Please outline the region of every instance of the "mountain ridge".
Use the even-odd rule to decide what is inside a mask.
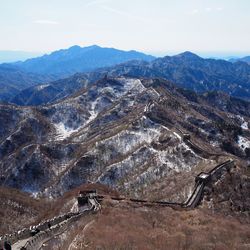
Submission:
[[[47,75],[41,75],[33,73],[29,73],[25,72],[10,64],[0,64],[0,101],[8,101],[11,99],[21,91],[31,86],[54,80],[56,79],[52,77]]]
[[[46,89],[41,90],[37,90],[36,87],[32,87],[27,91],[32,94],[28,95],[25,90],[12,99],[12,102],[21,105],[36,105],[49,103],[58,99],[62,96],[66,96],[73,93],[71,90],[67,93],[67,82],[70,82],[76,86],[76,91],[81,88],[80,81],[91,83],[105,76],[111,76],[151,77],[159,77],[174,82],[177,86],[191,90],[199,93],[211,91],[221,91],[238,98],[250,100],[250,66],[243,62],[230,63],[224,60],[206,59],[198,56],[191,52],[184,52],[175,56],[168,56],[156,59],[150,62],[133,60],[110,67],[101,68],[87,73],[80,73],[74,76],[62,80],[50,84],[51,88],[56,89],[55,92],[57,97],[52,99],[46,98],[51,95]],[[33,97],[38,97],[39,102]],[[60,88],[60,83],[62,87]]]
[[[247,159],[250,153],[248,148],[250,143],[248,133],[250,114],[250,103],[233,98],[226,99],[218,98],[214,95],[203,96],[177,88],[174,84],[163,79],[116,77],[105,77],[92,84],[88,85],[70,96],[51,104],[34,107],[24,107],[13,105],[0,105],[0,121],[5,122],[5,126],[0,129],[0,156],[2,160],[0,164],[1,185],[9,186],[33,193],[41,193],[47,196],[61,194],[70,189],[88,181],[99,182],[118,188],[121,192],[130,192],[134,195],[146,195],[143,190],[157,189],[178,172],[180,176],[185,175],[188,181],[190,169],[195,169],[210,160],[214,162],[219,157],[225,155]],[[204,158],[204,154],[198,149],[185,142],[179,134],[178,128],[192,136],[192,141],[205,151],[209,159]],[[181,195],[177,198],[169,189],[166,194],[177,200],[186,194],[188,187],[179,187]]]
[[[244,62],[250,64],[250,56],[244,56],[246,57],[237,58],[239,57],[235,58],[231,58],[229,61],[234,63],[239,62]]]
[[[29,59],[23,62],[18,62],[14,64],[24,71],[42,74],[50,74],[55,75],[60,77],[67,76],[80,72],[84,72],[96,69],[102,67],[110,66],[127,61],[132,60],[144,60],[149,61],[154,59],[154,57],[143,53],[132,50],[130,51],[125,51],[112,48],[106,48],[95,45],[85,47],[81,47],[76,45],[66,49],[62,49],[40,57]]]
[[[17,95],[24,89],[31,87],[31,89],[25,91],[25,96],[27,96],[27,92],[30,93],[32,88],[35,90],[40,88],[33,87],[39,84],[48,85],[49,82],[57,80],[61,78],[67,77],[76,73],[85,71],[94,70],[99,67],[109,66],[130,60],[151,60],[155,57],[132,50],[130,51],[124,51],[112,48],[105,48],[95,45],[83,47],[76,45],[66,49],[62,49],[42,56],[29,59],[23,62],[21,61],[13,63],[6,63],[0,64],[0,101],[8,102]],[[36,104],[40,101],[39,97],[35,104]],[[23,105],[26,101],[22,101]],[[18,96],[16,99],[20,99]],[[22,96],[21,99],[25,99]],[[21,103],[19,100],[17,103]]]

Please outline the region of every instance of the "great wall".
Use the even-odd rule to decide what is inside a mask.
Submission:
[[[12,249],[17,250],[29,250],[40,249],[44,242],[45,242],[57,235],[62,234],[67,229],[69,225],[78,220],[83,216],[96,211],[100,210],[101,206],[99,203],[101,203],[103,199],[108,198],[104,195],[99,195],[97,192],[93,191],[80,193],[77,198],[78,200],[79,211],[75,213],[67,213],[46,221],[35,226],[21,230],[12,234],[6,235],[0,237],[0,248],[6,240],[12,245]],[[230,159],[216,166],[208,172],[202,172],[196,176],[194,188],[192,193],[186,201],[182,203],[167,201],[152,201],[121,197],[108,197],[113,200],[120,201],[126,201],[136,203],[145,206],[164,206],[171,207],[175,209],[192,209],[198,206],[203,198],[205,185],[212,184],[218,180],[225,171],[229,171],[234,165],[234,161]],[[207,152],[205,151],[191,141],[191,136],[176,128],[182,139],[192,150],[206,158],[210,156],[214,156],[218,154]]]
[[[100,209],[100,205],[92,195],[88,196],[86,206],[82,208],[78,212],[72,213],[74,212],[67,213],[51,219],[32,227],[21,230],[12,234],[6,235],[0,237],[0,250],[6,240],[11,244],[13,250],[29,250],[40,249],[43,243],[56,235],[61,234],[67,229],[69,225],[92,212],[96,211]]]
[[[70,212],[51,219],[32,227],[24,229],[14,233],[0,237],[0,246],[2,246],[6,240],[11,244],[13,250],[29,250],[40,249],[44,242],[45,242],[57,235],[61,234],[74,222],[78,220],[82,217],[101,209],[100,203],[107,197],[104,195],[100,195],[94,190],[89,190],[91,191],[80,192],[78,198],[77,196],[79,211],[75,213]],[[162,206],[171,207],[175,209],[192,209],[198,206],[202,199],[204,192],[205,185],[212,184],[221,178],[221,177],[225,171],[229,171],[234,165],[234,161],[230,159],[218,165],[206,173],[202,172],[196,176],[194,189],[187,201],[180,203],[165,201],[152,201],[119,197],[108,197],[117,201],[126,201],[136,203],[145,206]]]
[[[222,175],[225,171],[229,171],[234,165],[234,161],[232,160],[228,160],[218,165],[212,169],[207,173],[203,172],[196,176],[195,181],[195,185],[192,193],[189,198],[185,202],[181,203],[166,201],[152,201],[137,199],[130,198],[116,197],[110,197],[111,199],[121,201],[126,201],[138,203],[142,204],[145,206],[152,206],[156,205],[172,207],[172,208],[187,209],[191,209],[197,207],[202,199],[204,193],[204,189],[206,185],[215,183]],[[98,201],[102,201],[106,197],[102,195],[97,195],[97,199]]]

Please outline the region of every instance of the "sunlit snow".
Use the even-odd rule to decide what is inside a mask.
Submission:
[[[41,85],[37,86],[37,90],[41,90],[49,86],[49,84],[44,84],[46,85]]]
[[[60,123],[56,124],[54,124],[55,127],[57,131],[57,135],[55,139],[58,140],[62,140],[67,138],[73,133],[77,131],[78,129],[75,130],[65,126],[61,121]]]
[[[173,132],[176,137],[181,141],[181,136],[175,132]]]
[[[245,121],[244,121],[241,126],[241,128],[246,129],[247,131],[248,127],[248,123]]]
[[[250,148],[250,141],[247,139],[241,136],[238,136],[238,143],[241,149],[245,150],[246,148]]]

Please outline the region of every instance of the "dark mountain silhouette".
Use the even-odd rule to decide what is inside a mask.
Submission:
[[[74,46],[69,48],[56,51],[50,54],[35,58],[27,60],[24,62],[19,62],[14,64],[24,71],[42,74],[49,74],[54,75],[60,78],[71,75],[78,72],[84,72],[93,70],[102,67],[112,66],[117,64],[131,60],[141,60],[150,61],[154,59],[154,57],[149,55],[144,54],[133,50],[129,51],[124,51],[112,48],[103,48],[96,45],[86,47]]]

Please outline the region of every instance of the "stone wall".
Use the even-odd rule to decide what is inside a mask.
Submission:
[[[37,225],[29,228],[25,228],[16,232],[15,232],[12,234],[5,235],[1,237],[0,238],[0,246],[2,246],[5,240],[9,241],[11,244],[11,245],[15,244],[17,241],[21,240],[26,239],[32,236],[32,231],[36,230],[43,231],[49,229],[49,226],[52,227],[72,217],[79,215],[79,213],[74,213],[70,212],[53,218]]]
[[[27,242],[23,249],[27,250],[31,250],[38,249],[42,246],[42,244],[55,236],[59,234],[61,234],[68,228],[70,224],[80,219],[80,217],[81,217],[88,214],[90,211],[91,210],[87,210],[83,212],[75,215],[63,221],[55,226],[45,230],[46,231],[42,231],[33,237],[32,239]]]

